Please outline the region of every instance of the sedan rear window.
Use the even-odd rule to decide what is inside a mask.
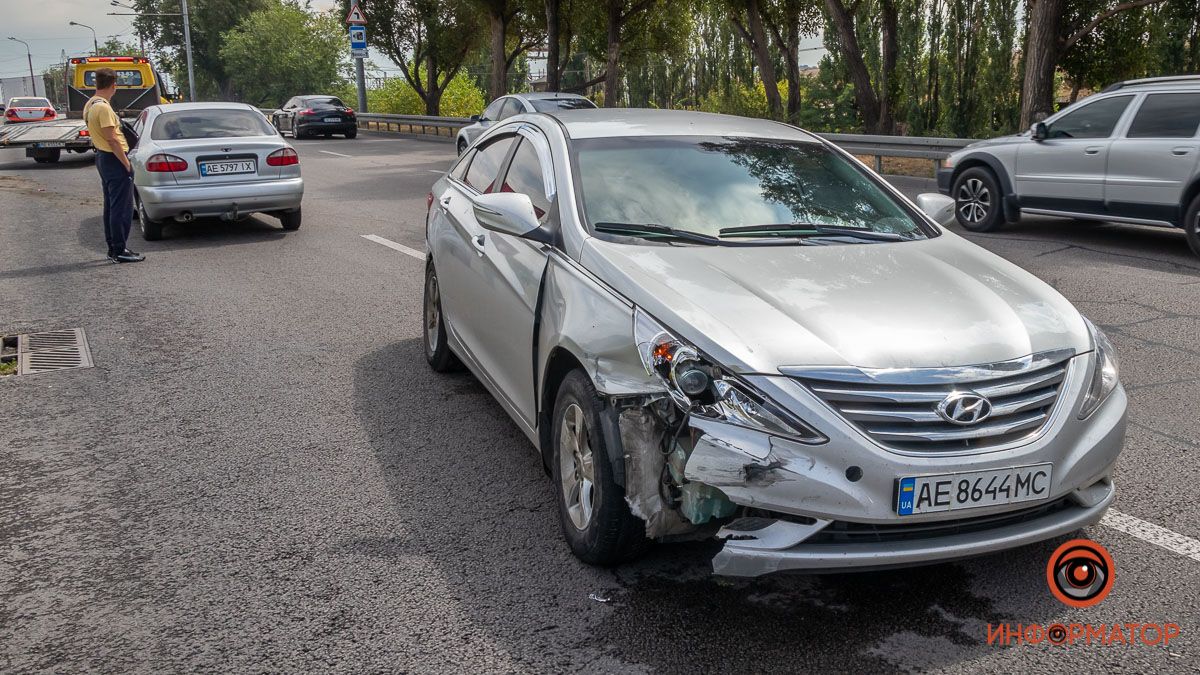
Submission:
[[[558,98],[554,99],[533,99],[529,101],[537,112],[551,112],[559,110],[584,109],[589,109],[596,108],[596,105],[588,99],[584,98]]]
[[[260,112],[243,109],[203,109],[199,110],[176,111],[163,113],[156,118],[151,131],[151,138],[155,140],[174,140],[277,135],[274,129]]]
[[[50,104],[48,100],[43,98],[13,98],[9,103],[9,107],[14,108],[43,108],[50,107]]]
[[[737,137],[678,137],[593,138],[574,142],[584,208],[589,224],[653,225],[723,239],[743,238],[749,236],[810,237],[835,229],[881,234],[875,240],[923,238],[936,232],[919,222],[904,206],[860,168],[826,146],[813,142]]]
[[[340,99],[335,97],[315,97],[303,100],[306,105],[327,105],[337,107],[346,107]]]

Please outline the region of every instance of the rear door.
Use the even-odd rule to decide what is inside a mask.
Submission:
[[[1196,174],[1200,157],[1200,92],[1164,93],[1148,93],[1143,97],[1125,134],[1114,141],[1111,148],[1105,185],[1105,198],[1108,208],[1114,215],[1178,223],[1182,217],[1182,198],[1189,179]]]
[[[1029,140],[1018,148],[1015,176],[1020,207],[1082,213],[1104,213],[1104,184],[1109,150],[1113,136],[1135,95],[1122,95],[1085,102],[1048,122],[1048,138],[1041,141]]]

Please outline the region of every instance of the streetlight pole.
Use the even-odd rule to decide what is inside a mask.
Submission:
[[[69,21],[69,25],[74,26],[78,26],[88,28],[93,34],[94,50],[93,55],[97,56],[99,55],[98,42],[96,35],[95,29],[91,26],[73,21]]]
[[[32,63],[30,45],[26,42],[10,36],[8,39],[22,43],[26,47],[29,70],[31,89],[32,87],[31,95],[37,96],[37,88]]]
[[[190,32],[190,21],[187,0],[180,0],[181,6],[181,13],[119,13],[109,12],[108,15],[115,16],[158,17],[169,16],[182,16],[183,20],[185,54],[188,74],[189,101],[196,101],[192,47]],[[109,5],[135,10],[137,8],[122,4],[116,0],[111,0]]]

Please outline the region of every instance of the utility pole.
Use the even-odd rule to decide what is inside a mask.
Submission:
[[[184,36],[188,76],[189,96],[189,102],[195,102],[196,98],[196,94],[193,65],[192,50],[192,45],[190,33],[190,21],[187,0],[180,0],[183,20]]]
[[[30,47],[28,43],[22,40],[10,36],[8,39],[22,43],[26,47],[31,89],[31,96],[37,96],[37,90],[35,77],[32,62]]]
[[[76,22],[77,21],[70,21],[68,25],[75,26],[84,27],[89,29],[93,34],[93,39],[94,47],[93,56],[99,56],[98,42],[95,30],[94,28],[88,25]]]

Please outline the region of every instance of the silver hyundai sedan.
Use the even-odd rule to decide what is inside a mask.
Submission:
[[[982,554],[1053,538],[1098,522],[1114,498],[1111,471],[1125,440],[1126,400],[1110,341],[1054,289],[1018,267],[948,232],[852,157],[814,135],[770,121],[676,111],[582,110],[518,116],[493,127],[435,184],[428,200],[424,335],[427,361],[436,372],[469,367],[539,450],[556,487],[562,530],[574,554],[592,564],[615,564],[638,554],[653,540],[717,537],[725,542],[712,564],[718,574],[752,576],[783,570],[864,569],[925,563]]]
[[[267,213],[278,218],[286,231],[300,228],[303,185],[297,152],[266,119],[259,110],[241,103],[187,103],[148,107],[133,125],[140,138],[129,154],[134,169],[135,205],[145,240],[160,240],[166,221],[189,222],[198,217],[216,217],[233,221],[255,213]]]

